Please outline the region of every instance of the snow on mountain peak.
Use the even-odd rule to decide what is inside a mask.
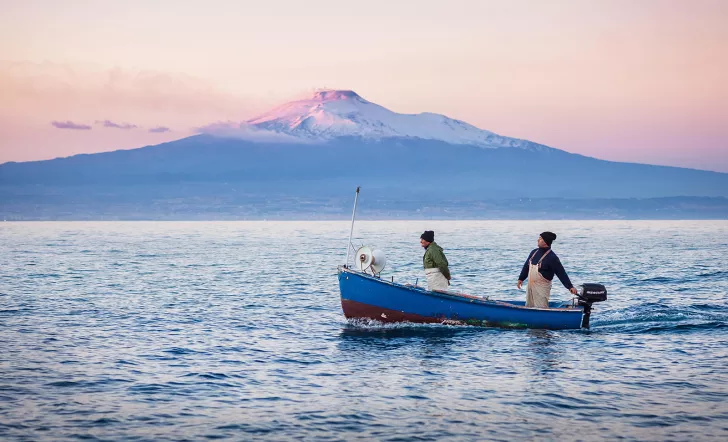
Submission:
[[[267,113],[248,121],[249,124],[259,128],[307,138],[326,139],[344,136],[360,136],[365,138],[410,137],[440,140],[460,144],[473,144],[495,134],[477,128],[461,121],[448,118],[442,115],[427,113],[412,115],[396,113],[364,99],[351,90],[323,90],[315,92],[311,98],[290,102],[278,107]]]
[[[353,91],[349,90],[320,90],[315,92],[311,100],[328,101],[340,100],[349,99],[356,99],[364,101],[358,94]]]
[[[531,149],[540,149],[545,147],[528,141],[505,137],[480,129],[465,122],[434,113],[402,114],[394,112],[366,100],[352,90],[319,90],[309,98],[286,103],[268,112],[241,124],[258,131],[269,131],[299,138],[308,141],[323,141],[339,137],[352,136],[370,139],[379,139],[393,137],[402,137],[438,140],[453,144],[477,145],[483,147],[517,147]]]

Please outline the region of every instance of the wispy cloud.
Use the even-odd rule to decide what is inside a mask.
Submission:
[[[104,120],[102,121],[98,120],[97,119],[96,124],[100,124],[107,128],[113,128],[126,130],[133,129],[137,128],[138,126],[133,124],[125,123],[116,123],[112,121],[108,120]]]
[[[85,130],[90,130],[93,128],[89,125],[75,123],[71,121],[52,121],[51,124],[55,127],[59,129]]]
[[[158,126],[160,127],[149,128],[148,132],[153,133],[160,133],[169,132],[170,130],[170,128],[162,126]]]
[[[52,119],[56,115],[72,115],[76,118],[92,122],[103,117],[117,123],[131,117],[138,126],[155,127],[151,124],[173,127],[188,127],[207,121],[224,121],[235,116],[252,116],[272,106],[278,99],[260,99],[257,94],[240,95],[229,90],[221,89],[213,81],[172,72],[117,68],[111,69],[102,69],[94,65],[81,65],[69,63],[38,63],[5,61],[0,59],[0,112],[12,110],[13,114],[26,116],[51,115],[48,119]],[[154,118],[166,118],[160,122]]]
[[[216,136],[222,138],[232,138],[264,143],[302,143],[307,144],[312,142],[312,141],[283,133],[260,129],[244,122],[240,123],[232,122],[218,122],[195,128],[197,132]]]

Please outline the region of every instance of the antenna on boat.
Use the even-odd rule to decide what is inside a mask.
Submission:
[[[345,267],[348,268],[350,251],[353,247],[352,242],[354,223],[360,188],[361,187],[357,186],[356,191],[354,206],[352,216],[350,232],[349,240],[347,246],[347,251],[346,258]]]

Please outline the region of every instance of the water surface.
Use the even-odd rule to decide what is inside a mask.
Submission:
[[[0,438],[7,440],[192,440],[206,439],[407,440],[539,439],[726,440],[728,430],[728,222],[561,222],[452,222],[358,222],[355,241],[384,249],[390,261],[383,274],[400,282],[422,282],[420,232],[432,228],[452,265],[454,290],[506,299],[526,297],[514,287],[520,268],[541,231],[549,229],[560,235],[554,246],[574,282],[602,282],[611,290],[609,302],[595,306],[591,331],[508,330],[460,326],[351,324],[341,314],[335,268],[344,260],[348,222],[144,222],[0,223]],[[567,291],[556,282],[552,298],[568,299]]]

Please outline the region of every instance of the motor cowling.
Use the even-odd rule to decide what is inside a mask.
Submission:
[[[602,302],[607,300],[607,290],[605,286],[601,284],[591,283],[584,283],[578,296],[580,300],[591,303],[598,302]]]

